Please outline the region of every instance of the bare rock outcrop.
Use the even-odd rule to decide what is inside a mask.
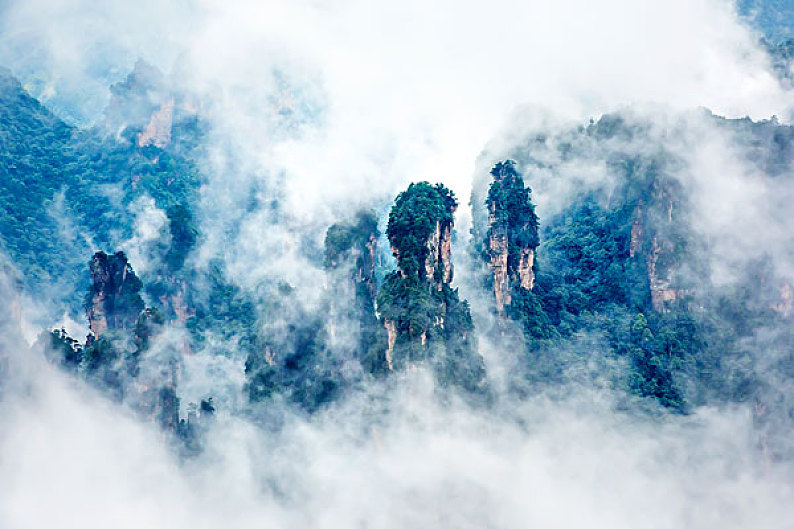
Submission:
[[[388,341],[387,344],[386,359],[388,370],[391,371],[395,368],[393,366],[392,355],[397,337],[397,330],[396,325],[392,320],[384,319],[384,326],[387,332]]]
[[[379,319],[386,335],[385,362],[387,372],[410,369],[423,364],[429,366],[441,385],[453,384],[473,393],[481,392],[486,386],[484,360],[479,353],[468,303],[460,299],[457,289],[452,286],[453,268],[451,252],[454,215],[457,203],[453,193],[442,185],[419,182],[410,186],[398,196],[390,212],[387,232],[398,269],[386,275],[378,296],[377,306]]]
[[[672,305],[691,293],[690,290],[675,287],[674,274],[676,270],[675,245],[669,232],[674,226],[673,212],[674,208],[674,201],[669,192],[665,190],[658,204],[656,217],[656,224],[645,225],[649,222],[645,215],[643,201],[639,202],[635,209],[635,217],[632,227],[631,235],[630,258],[638,257],[644,249],[645,264],[649,285],[652,309],[658,312],[668,312]]]
[[[141,132],[137,134],[136,140],[138,147],[143,147],[149,145],[153,145],[158,148],[164,148],[170,143],[174,110],[174,98],[170,97],[167,101],[160,106],[152,115],[147,125]]]
[[[670,286],[671,282],[668,274],[661,274],[656,267],[663,250],[659,244],[656,236],[652,240],[652,245],[646,259],[652,306],[657,312],[664,312],[668,310],[667,306],[678,299],[680,292]]]
[[[351,221],[334,224],[327,231],[325,241],[325,262],[327,285],[329,297],[327,308],[331,320],[340,323],[328,325],[332,344],[338,336],[358,335],[357,341],[342,340],[339,346],[343,349],[352,346],[351,352],[372,372],[390,369],[389,359],[384,356],[387,340],[386,333],[378,320],[375,309],[377,286],[375,271],[378,257],[377,244],[379,234],[376,215],[370,211],[361,211]],[[374,355],[370,352],[376,349],[380,352]]]
[[[511,304],[511,297],[508,267],[508,242],[506,234],[493,230],[488,239],[488,247],[490,259],[488,264],[493,275],[493,284],[496,307],[499,314],[504,314],[504,306]],[[495,222],[491,215],[491,226]]]
[[[424,266],[425,273],[425,277],[429,279],[433,279],[437,289],[441,289],[443,284],[449,284],[452,280],[454,270],[451,257],[452,233],[452,224],[438,221],[433,232],[427,241],[426,245],[428,251]],[[435,273],[438,269],[439,274]]]
[[[511,304],[513,292],[517,289],[533,290],[535,278],[534,266],[535,260],[535,251],[539,243],[538,230],[538,219],[534,212],[534,207],[530,199],[530,189],[525,186],[522,177],[516,170],[512,161],[498,163],[491,171],[493,179],[486,203],[489,215],[488,230],[484,246],[487,254],[487,263],[492,274],[495,305],[499,316],[505,316],[505,307]]]
[[[117,329],[129,329],[133,327],[144,307],[143,301],[139,293],[142,287],[141,281],[137,277],[123,252],[119,252],[109,255],[103,252],[97,252],[94,256],[90,265],[90,270],[92,283],[86,301],[86,310],[90,328],[95,338],[99,338],[103,334],[110,330]]]

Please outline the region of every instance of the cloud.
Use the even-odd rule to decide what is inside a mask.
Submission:
[[[135,265],[135,269],[138,274],[146,274],[151,266],[158,264],[163,247],[167,247],[170,242],[167,227],[168,220],[165,212],[155,206],[155,202],[151,197],[144,195],[132,202],[128,209],[134,217],[133,228],[134,233],[130,239],[122,242],[119,247],[126,253],[129,260]]]
[[[288,203],[299,216],[313,218],[324,215],[327,205],[357,196],[389,196],[412,180],[444,180],[461,196],[467,195],[473,159],[515,106],[522,104],[541,105],[578,120],[632,102],[660,102],[680,109],[705,105],[721,115],[761,117],[784,115],[791,103],[767,67],[767,59],[754,41],[754,34],[738,20],[730,3],[717,0],[675,1],[664,4],[610,0],[596,4],[582,0],[517,2],[500,1],[370,3],[357,0],[280,2],[220,1],[213,0],[128,3],[55,2],[38,0],[15,3],[7,14],[3,41],[12,44],[4,61],[20,64],[19,46],[34,40],[48,60],[35,62],[49,82],[69,85],[108,80],[107,64],[122,68],[140,55],[169,71],[177,60],[189,86],[215,102],[214,121],[220,137],[240,152],[249,166],[243,169],[264,178],[284,170]],[[304,128],[285,138],[274,129],[282,125],[273,98],[282,109],[312,101]],[[276,70],[295,82],[286,95],[273,77]],[[222,175],[227,182],[242,175]],[[104,49],[101,58],[89,50]]]
[[[142,525],[176,527],[296,527],[419,527],[636,527],[786,527],[794,493],[783,469],[754,459],[756,439],[749,413],[744,409],[702,409],[690,417],[654,417],[614,411],[610,394],[586,392],[560,399],[541,397],[484,410],[435,404],[431,382],[420,371],[406,376],[390,390],[376,392],[369,400],[357,398],[310,419],[288,416],[280,429],[264,429],[222,413],[210,429],[204,454],[180,463],[153,426],[140,422],[43,364],[30,374],[28,394],[5,399],[0,416],[0,468],[4,477],[4,492],[0,497],[0,514],[4,527],[138,527]]]
[[[199,96],[211,127],[203,193],[205,257],[223,246],[237,279],[245,284],[307,268],[294,233],[317,243],[327,225],[356,207],[385,204],[411,181],[443,181],[466,201],[481,147],[524,105],[577,122],[632,103],[657,103],[676,110],[705,106],[720,114],[761,118],[788,115],[791,99],[770,71],[766,56],[729,2],[718,0],[675,0],[664,4],[615,0],[594,3],[582,0],[515,2],[507,0],[374,3],[357,0],[252,1],[182,0],[143,3],[33,0],[11,4],[3,16],[0,57],[34,88],[42,83],[64,97],[50,102],[95,121],[107,99],[108,82],[121,79],[139,56],[172,73],[171,82]],[[264,211],[275,199],[283,206],[277,218]],[[294,286],[317,283],[309,277],[292,277]],[[466,225],[467,210],[460,208],[460,224]],[[259,206],[246,209],[253,197]],[[228,240],[239,225],[240,235]]]
[[[737,19],[730,3],[713,0],[630,1],[428,2],[371,3],[361,0],[108,2],[29,0],[9,3],[2,12],[0,58],[55,107],[83,122],[97,119],[107,99],[106,85],[121,78],[139,55],[171,73],[172,82],[200,96],[211,127],[201,202],[203,259],[222,254],[235,281],[251,290],[273,278],[288,279],[305,305],[315,305],[325,277],[307,254],[317,253],[326,225],[361,205],[383,205],[409,182],[425,179],[447,183],[465,203],[481,148],[504,127],[564,126],[631,104],[659,104],[654,116],[705,106],[726,116],[788,117],[792,99],[774,78],[752,32]],[[0,525],[10,527],[218,527],[280,526],[345,527],[528,527],[786,527],[793,498],[789,462],[765,460],[748,408],[700,409],[690,417],[616,410],[615,394],[574,385],[521,402],[504,401],[487,410],[437,403],[426,375],[421,370],[361,391],[310,419],[274,405],[264,426],[239,413],[240,359],[186,357],[181,395],[188,401],[221,390],[229,403],[208,429],[204,454],[181,461],[162,433],[45,364],[18,338],[5,337],[2,355],[11,359],[11,376],[3,378],[0,411]],[[687,157],[695,189],[719,180],[721,200],[701,204],[703,232],[723,233],[736,219],[725,207],[751,198],[782,213],[789,195],[759,185],[754,171],[724,137],[693,121],[679,150],[707,133]],[[577,185],[601,183],[609,177],[600,163],[585,160],[565,166],[570,177],[536,190],[541,210],[562,202]],[[145,199],[136,203],[138,224],[131,248],[145,248],[163,226],[163,214]],[[24,328],[37,328],[34,302],[25,299]],[[750,227],[762,226],[770,210],[753,204]],[[772,245],[785,242],[786,225],[776,223]],[[518,108],[531,109],[533,124],[513,113]],[[146,251],[140,250],[134,267],[146,270]],[[752,243],[750,232],[736,235],[740,246]],[[181,337],[175,332],[167,338],[175,350]]]
[[[581,118],[633,102],[660,102],[680,109],[703,106],[731,116],[784,114],[790,103],[767,68],[766,59],[725,2],[702,1],[660,5],[622,1],[592,2],[448,2],[405,2],[387,6],[353,1],[280,5],[240,2],[231,7],[210,3],[214,15],[196,35],[197,45],[188,47],[200,79],[228,87],[268,86],[263,80],[274,65],[318,84],[328,103],[322,122],[307,134],[274,146],[265,166],[285,169],[289,204],[304,215],[311,215],[319,205],[374,191],[393,193],[410,181],[425,179],[447,181],[459,195],[467,195],[473,158],[517,104],[545,106],[570,117]],[[224,123],[246,124],[263,112],[231,98],[225,98]],[[242,125],[247,141],[261,152],[269,152],[272,134],[261,126],[252,130]],[[241,117],[234,109],[244,109],[248,117]]]

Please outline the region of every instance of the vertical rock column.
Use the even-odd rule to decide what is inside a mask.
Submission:
[[[521,175],[516,171],[514,162],[510,160],[498,163],[490,172],[493,178],[486,202],[489,214],[489,225],[484,245],[486,253],[486,262],[492,273],[495,305],[498,315],[505,317],[505,307],[511,304],[513,292],[517,289],[531,290],[534,286],[535,275],[534,271],[535,251],[539,243],[538,222],[530,196],[531,190],[525,186]]]
[[[457,204],[453,194],[441,184],[434,186],[424,182],[412,185],[398,196],[390,213],[387,232],[398,269],[387,276],[378,296],[378,312],[388,336],[386,355],[388,370],[404,369],[421,363],[430,366],[441,385],[454,385],[476,393],[485,388],[485,375],[484,362],[478,352],[471,316],[467,301],[459,299],[458,292],[451,285],[454,272],[451,255],[453,223],[453,217]]]
[[[90,268],[92,284],[86,300],[86,310],[90,328],[95,339],[109,330],[118,329],[129,329],[133,327],[144,307],[143,301],[139,294],[142,287],[141,282],[134,273],[123,252],[119,252],[109,255],[103,252],[97,252],[91,261]]]

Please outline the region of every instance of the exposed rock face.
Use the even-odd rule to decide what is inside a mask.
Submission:
[[[397,270],[387,275],[378,295],[378,309],[381,322],[387,333],[386,356],[387,371],[408,369],[421,364],[430,366],[441,385],[454,384],[474,393],[482,391],[486,384],[484,362],[477,349],[477,344],[472,332],[473,324],[467,301],[459,299],[457,290],[452,287],[453,269],[451,256],[453,216],[457,203],[452,193],[440,184],[435,186],[422,182],[411,186],[398,196],[390,213],[387,232],[397,264]]]
[[[452,224],[438,221],[432,234],[426,244],[428,251],[424,266],[425,277],[433,280],[439,290],[443,284],[448,284],[452,281],[453,275],[453,267],[451,257],[451,240]],[[395,252],[396,257],[399,252]]]
[[[375,272],[378,233],[376,217],[372,213],[364,212],[358,214],[354,223],[341,223],[331,226],[328,230],[325,241],[325,264],[327,269],[332,270],[337,269],[346,263],[353,263],[351,278],[355,287],[361,286],[373,303],[376,295]]]
[[[674,268],[668,264],[661,270],[659,264],[662,257],[670,258],[675,250],[669,236],[663,237],[659,234],[658,225],[655,231],[652,226],[649,231],[654,235],[650,239],[650,248],[646,246],[645,261],[650,290],[652,308],[658,312],[667,312],[672,304],[691,293],[687,290],[674,288],[672,282]],[[632,226],[630,256],[633,257],[638,254],[644,243],[643,238],[647,230],[644,224],[648,221],[643,215],[643,204],[641,200],[635,211],[635,219]],[[667,230],[673,223],[673,199],[667,196],[661,200],[660,208],[664,209],[662,215],[657,216],[657,222]]]
[[[178,323],[184,325],[189,319],[195,315],[195,310],[188,304],[187,284],[184,279],[166,277],[161,280],[163,285],[167,285],[168,290],[158,298],[166,314],[170,318],[175,318]]]
[[[405,226],[391,232],[392,253],[397,262],[398,276],[410,280],[417,279],[431,290],[438,292],[449,286],[453,278],[454,270],[451,253],[453,222],[453,216],[458,204],[447,190],[424,184],[416,195],[428,195],[414,205],[412,196],[407,197],[410,201],[400,205],[401,199],[406,198],[406,194],[401,194],[393,211],[399,209],[401,213],[400,218],[405,221]],[[389,349],[387,355],[390,359],[393,347],[397,337],[397,324],[386,316],[384,322],[389,338]],[[423,348],[427,342],[427,331],[421,331],[416,334]],[[419,206],[431,201],[435,202],[438,209],[418,210]],[[423,232],[416,228],[427,221],[430,216],[432,229]],[[433,327],[443,326],[443,317],[436,317],[432,324]],[[419,189],[412,185],[406,193]],[[394,212],[390,218],[390,229],[393,229],[392,220]],[[397,231],[401,236],[392,236]]]
[[[530,290],[534,287],[535,274],[534,273],[534,260],[535,254],[534,249],[528,248],[522,249],[518,267],[518,277],[520,286],[525,289]]]
[[[170,97],[159,109],[152,114],[150,119],[143,131],[137,134],[137,145],[141,147],[152,145],[159,148],[163,148],[167,146],[171,139],[171,134],[174,109],[174,98]]]
[[[511,297],[508,267],[508,242],[506,234],[502,231],[492,229],[491,234],[488,239],[488,247],[490,259],[489,266],[493,275],[493,284],[496,307],[499,314],[504,314],[504,306],[511,304]],[[494,226],[496,222],[494,216],[490,215],[490,226]]]
[[[270,346],[266,346],[265,351],[265,362],[270,366],[275,366],[275,354],[271,347]]]
[[[693,293],[691,288],[683,288],[676,277],[681,258],[685,251],[681,241],[686,241],[684,215],[674,216],[677,201],[681,210],[686,211],[686,203],[682,206],[679,202],[685,200],[685,194],[676,181],[657,175],[634,206],[630,235],[629,258],[634,260],[640,270],[644,266],[647,276],[652,310],[659,312],[668,312],[672,306]]]
[[[494,297],[497,311],[500,315],[504,315],[504,307],[511,304],[512,299],[511,290],[515,288],[522,288],[528,290],[533,290],[535,277],[534,268],[535,250],[531,248],[521,248],[518,263],[515,267],[510,266],[508,250],[509,243],[506,236],[490,236],[488,245],[490,258],[489,265],[493,275]]]
[[[116,329],[129,329],[133,327],[144,306],[143,302],[139,294],[142,285],[129,264],[123,252],[110,255],[98,251],[93,257],[90,267],[92,283],[86,302],[87,315],[90,328],[96,339],[109,330]]]
[[[336,341],[337,324],[327,324],[331,345],[339,350],[346,350],[352,343],[347,337],[358,334],[358,339],[350,352],[357,356],[362,365],[371,372],[382,372],[391,368],[385,355],[387,336],[376,316],[375,307],[377,288],[375,272],[377,255],[377,242],[379,235],[376,216],[371,212],[359,212],[353,221],[334,224],[327,231],[325,241],[325,265],[327,273],[329,300],[327,309],[331,322],[338,322],[342,330],[339,334],[343,340]]]
[[[388,339],[388,347],[386,353],[386,358],[388,370],[391,371],[394,369],[392,359],[392,355],[396,341],[397,337],[397,331],[396,324],[392,321],[385,319],[384,322],[384,327],[386,328]]]
[[[486,203],[489,214],[489,225],[485,244],[488,264],[493,276],[493,286],[495,303],[498,315],[505,316],[505,306],[511,304],[513,290],[519,288],[530,290],[534,287],[535,275],[534,271],[535,251],[539,243],[537,226],[538,222],[530,197],[530,190],[525,186],[522,178],[515,169],[514,164],[509,160],[495,166],[491,172],[493,179]]]
[[[163,102],[167,91],[165,78],[158,69],[142,60],[138,60],[126,80],[110,86],[111,98],[106,110],[105,121],[105,127],[111,132],[115,133],[128,126],[133,125],[141,126],[147,123]]]
[[[150,145],[163,149],[171,143],[173,126],[199,117],[204,110],[195,95],[185,91],[173,83],[173,80],[145,61],[139,60],[126,78],[110,87],[111,97],[105,112],[103,127],[107,133],[121,137],[127,129],[140,131],[135,135],[135,143],[139,148]]]
[[[662,277],[657,271],[657,264],[663,248],[658,244],[657,236],[652,239],[652,246],[647,258],[647,268],[650,287],[651,299],[653,309],[659,312],[663,312],[667,310],[667,305],[677,300],[679,292],[677,290],[670,288],[670,281],[668,277]]]
[[[399,195],[389,217],[387,232],[396,261],[399,275],[403,277],[414,277],[421,281],[428,281],[437,287],[452,281],[453,269],[451,258],[451,238],[454,214],[457,208],[457,202],[453,194],[441,184],[432,187],[429,183],[411,184],[407,190]]]
[[[177,319],[180,324],[185,324],[189,318],[193,315],[194,311],[189,307],[186,301],[186,286],[184,282],[180,280],[179,285],[179,290],[171,297],[170,302]]]
[[[374,302],[377,294],[377,289],[375,279],[376,251],[377,249],[377,235],[371,232],[363,249],[360,248],[354,249],[353,254],[356,265],[356,270],[355,281],[359,284],[364,285],[371,300]]]

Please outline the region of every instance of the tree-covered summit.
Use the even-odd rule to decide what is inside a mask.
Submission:
[[[387,235],[394,251],[401,273],[407,276],[415,275],[423,279],[426,275],[425,264],[428,258],[428,241],[433,233],[438,230],[442,232],[453,224],[453,216],[457,206],[457,201],[453,193],[442,184],[432,185],[426,182],[411,183],[407,190],[400,193],[397,197],[389,215]]]
[[[486,205],[491,216],[489,235],[498,230],[508,237],[509,244],[508,265],[512,267],[516,266],[518,261],[519,248],[535,248],[539,245],[538,220],[531,198],[531,189],[526,186],[522,177],[517,170],[515,161],[509,159],[503,162],[499,162],[490,170],[494,180],[489,189],[486,201]]]
[[[379,292],[377,302],[378,312],[388,334],[387,364],[389,370],[402,369],[412,364],[428,363],[441,386],[455,386],[472,393],[482,392],[485,388],[485,369],[483,360],[478,351],[473,322],[468,302],[460,299],[458,290],[451,285],[452,275],[451,249],[454,220],[453,216],[457,203],[452,192],[440,184],[433,186],[424,182],[410,185],[407,190],[399,194],[390,212],[387,232],[398,262],[398,270],[387,275]]]

